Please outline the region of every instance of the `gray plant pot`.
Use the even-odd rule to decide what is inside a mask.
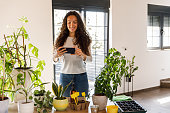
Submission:
[[[8,113],[8,109],[9,99],[8,97],[5,98],[8,98],[2,101],[0,101],[0,113]]]

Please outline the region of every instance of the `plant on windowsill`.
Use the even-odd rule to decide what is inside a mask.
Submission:
[[[18,78],[21,78],[21,76],[25,77],[25,86],[27,86],[32,83],[30,82],[36,81],[36,84],[40,84],[42,83],[41,79],[40,81],[41,73],[44,69],[45,64],[44,60],[40,60],[38,56],[38,48],[33,45],[34,44],[29,43],[30,38],[24,25],[21,25],[21,27],[17,28],[16,32],[11,33],[13,34],[6,36],[5,34],[4,37],[5,43],[1,46],[4,48],[6,48],[6,55],[7,53],[9,54],[7,59],[10,59],[12,63],[12,64],[15,69],[12,73],[14,81],[15,87],[17,89],[22,86],[18,86],[16,81],[20,79]],[[28,19],[25,17],[21,17],[23,18],[19,18],[19,22],[20,21],[24,24],[28,23]],[[22,99],[20,95],[19,96],[17,92],[15,95],[14,101],[17,102],[18,100]],[[26,72],[26,75],[23,74]]]
[[[122,56],[121,53],[114,48],[110,48],[112,49],[109,49],[109,53],[108,54],[105,58],[105,65],[102,69],[100,73],[95,79],[95,91],[93,96],[92,97],[94,106],[95,105],[99,105],[99,110],[105,109],[106,107],[107,102],[107,98],[112,101],[113,96],[116,95],[118,86],[121,86],[121,83],[122,77],[126,75],[127,71],[126,61],[125,56]],[[101,98],[102,96],[103,98],[103,99]]]
[[[127,68],[128,66],[128,72],[125,76],[126,78],[126,82],[131,82],[131,77],[135,76],[134,75],[134,73],[137,69],[138,71],[138,66],[134,66],[134,62],[135,56],[133,56],[132,61],[128,60],[127,59],[128,64]]]
[[[53,100],[53,105],[56,110],[60,111],[64,111],[68,106],[68,99],[62,95],[64,94],[64,93],[68,87],[72,82],[72,80],[70,83],[63,88],[63,86],[61,85],[56,84],[58,83],[53,82],[52,85],[52,90],[55,96]]]

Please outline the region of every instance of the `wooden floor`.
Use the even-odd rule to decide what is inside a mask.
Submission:
[[[133,98],[135,100],[147,110],[147,113],[170,113],[170,88],[162,88],[158,87],[156,88],[152,88],[154,89],[147,90],[136,92],[134,93]]]

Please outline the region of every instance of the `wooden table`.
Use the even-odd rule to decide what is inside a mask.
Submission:
[[[81,110],[79,111],[71,110],[69,106],[65,111],[55,111],[55,110],[53,107],[52,113],[91,113],[90,105],[94,105],[93,104],[92,100],[88,100],[90,101],[90,104],[88,110]],[[18,113],[17,104],[18,103],[10,103],[8,107],[8,113]],[[114,105],[114,103],[108,100],[107,105]],[[106,110],[102,110],[97,113],[106,113]],[[35,110],[34,113],[37,113]]]

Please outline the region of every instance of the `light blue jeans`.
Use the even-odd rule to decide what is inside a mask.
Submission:
[[[85,92],[87,97],[88,93],[88,86],[89,88],[87,75],[86,71],[85,73],[77,74],[66,74],[60,73],[60,79],[59,83],[62,84],[63,88],[64,87],[68,84],[73,80],[76,91],[80,93],[79,97],[83,96],[80,94],[83,92]],[[68,97],[70,97],[70,91],[72,88],[72,84],[70,84],[70,85],[67,89],[63,95],[63,96]]]

